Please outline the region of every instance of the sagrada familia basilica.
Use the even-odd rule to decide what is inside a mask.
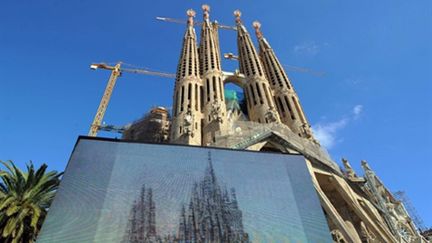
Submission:
[[[258,48],[254,45],[250,34],[242,21],[240,11],[234,11],[236,25],[239,69],[233,73],[222,71],[220,47],[218,32],[219,24],[210,20],[210,7],[204,4],[200,35],[198,40],[194,24],[195,11],[187,10],[188,19],[176,75],[173,102],[172,114],[168,114],[167,110],[161,107],[153,109],[148,118],[137,122],[124,132],[124,138],[141,141],[164,142],[180,144],[262,151],[269,151],[304,155],[310,174],[327,220],[334,242],[429,242],[419,232],[402,202],[396,199],[371,168],[366,161],[361,161],[363,176],[354,171],[346,158],[342,160],[344,169],[331,159],[327,152],[314,137],[296,91],[271,46],[263,34],[260,23],[254,21],[253,25],[258,43]],[[225,96],[224,84],[232,83],[242,88],[245,100],[243,108]],[[144,137],[140,131],[150,124],[158,124],[156,128],[146,132]]]

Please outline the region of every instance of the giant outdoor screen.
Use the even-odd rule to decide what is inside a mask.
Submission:
[[[141,242],[312,242],[332,242],[327,224],[303,157],[294,155],[172,145],[134,143],[108,139],[96,139],[81,137],[76,144],[58,191],[38,238],[37,243],[58,242],[120,242],[124,243]]]

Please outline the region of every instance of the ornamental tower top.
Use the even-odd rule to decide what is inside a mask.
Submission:
[[[202,85],[199,73],[199,58],[198,54],[195,29],[194,28],[194,21],[195,11],[191,9],[187,11],[188,20],[187,23],[187,28],[184,37],[177,70],[173,101],[173,113],[172,126],[170,134],[170,142],[177,143],[195,145],[201,145],[201,96],[200,92]]]
[[[286,73],[276,55],[270,45],[264,37],[261,29],[261,25],[258,21],[254,21],[253,24],[259,45],[259,54],[265,70],[265,72],[270,83],[277,109],[283,123],[289,127],[292,131],[301,137],[316,141],[313,137],[310,127],[299,101],[298,97]]]
[[[245,83],[245,95],[247,99],[249,115],[250,120],[261,123],[267,123],[280,122],[280,117],[276,110],[273,95],[270,89],[270,85],[266,77],[261,61],[253,44],[250,36],[241,20],[241,12],[238,10],[234,11],[235,20],[237,27],[237,38],[240,72],[245,75],[246,80]]]

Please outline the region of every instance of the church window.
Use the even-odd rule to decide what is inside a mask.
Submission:
[[[254,90],[252,86],[249,86],[249,91],[252,95],[253,103],[254,105],[258,105],[257,104],[256,98]]]
[[[250,95],[248,91],[249,90],[245,90],[243,91],[245,96],[247,106],[250,107],[251,107],[251,104]]]
[[[217,44],[217,40],[215,39],[214,41],[216,46],[215,45],[215,50],[216,60],[217,68],[218,70],[222,69],[220,67],[219,50],[220,51]]]
[[[264,103],[261,91],[258,83],[255,83],[255,85],[257,92],[260,103],[260,104],[264,104]]]
[[[305,123],[306,122],[302,113],[299,105],[298,102],[295,97],[292,97],[293,103],[294,101],[295,109],[296,109],[299,116],[303,123]]]
[[[268,95],[269,90],[264,82],[263,84],[262,82],[263,91],[265,94],[267,101],[268,105],[271,106],[272,106],[272,102],[273,103],[270,99],[269,94]]]
[[[197,64],[199,63],[197,59],[198,53],[197,54],[196,50],[194,50],[195,56],[196,61],[194,67],[195,72],[195,76],[199,77],[198,76],[198,65]]]
[[[194,43],[190,42],[189,41],[189,46],[188,59],[189,63],[188,64],[188,75],[191,76],[192,74],[192,52],[193,48],[192,44]]]
[[[287,106],[292,120],[295,120],[296,118],[292,109],[291,105],[287,96],[284,96],[285,100]]]
[[[204,93],[203,91],[204,87],[202,86],[201,85],[199,90],[200,104],[200,111],[204,110],[203,109],[204,99],[203,95],[204,97]]]
[[[224,101],[224,97],[223,86],[222,81],[220,76],[219,79],[218,77],[220,90],[221,101]]]
[[[190,104],[191,102],[192,88],[192,84],[190,83],[189,82],[188,87],[187,93],[188,101]]]
[[[177,90],[174,94],[174,99],[173,110],[173,114],[174,112],[173,116],[177,116],[178,110],[178,106],[177,108],[178,100],[177,102],[178,96],[178,92]]]
[[[211,68],[213,69],[215,68],[214,57],[213,43],[210,39],[209,43],[210,45],[210,52],[211,64]],[[210,33],[209,34],[210,36]]]
[[[285,107],[284,107],[282,102],[281,97],[278,96],[277,99],[277,104],[279,104],[281,111],[282,115],[285,117],[286,112]]]
[[[186,65],[186,57],[183,58],[182,69],[182,77],[186,76],[185,75]]]
[[[182,86],[181,89],[181,103],[180,101],[181,105],[180,107],[181,107],[180,111],[182,112],[184,109],[184,86]]]
[[[255,60],[258,71],[258,74],[261,76],[263,76],[262,69],[261,71],[261,66],[259,62],[259,60],[257,57]]]
[[[195,84],[195,110],[198,111],[198,100],[199,102],[198,95],[198,86],[199,85]]]
[[[278,112],[282,117],[283,114],[281,108],[278,102],[277,101],[276,99],[275,104],[276,102],[276,107]]]
[[[217,100],[217,92],[216,79],[214,75],[212,78],[212,84],[213,90],[214,100]]]
[[[210,83],[208,77],[206,80],[206,90],[207,94],[206,92],[207,96],[207,101],[210,101]]]
[[[268,69],[268,74],[270,77],[271,84],[274,86],[276,83],[275,84],[274,70],[270,64],[268,58],[269,60],[269,56],[267,55],[264,56],[266,57],[262,60],[265,60],[265,64],[267,65]]]

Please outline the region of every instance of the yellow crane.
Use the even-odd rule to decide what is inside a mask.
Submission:
[[[144,69],[140,69],[124,68],[121,67],[122,63],[118,62],[115,66],[111,66],[107,64],[103,63],[94,63],[90,65],[91,70],[95,70],[100,69],[111,70],[111,74],[106,87],[100,103],[93,121],[91,125],[90,130],[87,136],[96,136],[98,131],[100,130],[103,119],[105,113],[112,94],[114,88],[118,77],[124,72],[139,74],[152,75],[164,77],[169,78],[175,78],[175,74],[166,73],[153,71]]]
[[[166,17],[161,17],[157,16],[156,19],[162,21],[175,23],[182,24],[186,24],[187,22],[187,20],[178,19]],[[218,23],[219,22],[215,21],[214,24],[217,24],[218,28],[229,30],[236,30],[238,29],[234,26],[223,25]],[[199,21],[194,21],[194,25],[200,25],[203,23]]]

